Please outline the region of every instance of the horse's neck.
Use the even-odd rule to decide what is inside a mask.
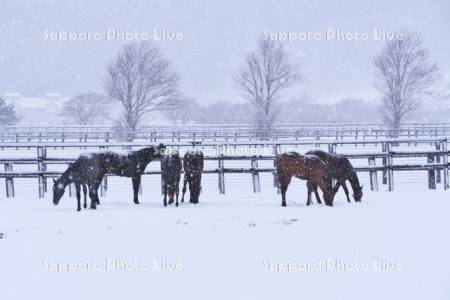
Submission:
[[[148,150],[144,149],[142,149],[137,151],[132,155],[134,155],[136,160],[138,163],[147,165],[152,161],[153,157],[152,155],[146,155],[146,153],[144,153]]]
[[[72,169],[70,168],[63,173],[60,179],[64,186],[65,187],[71,183],[73,182]]]
[[[348,179],[352,187],[353,191],[356,191],[360,189],[360,186],[358,177],[355,171],[353,170],[352,169],[351,175]]]

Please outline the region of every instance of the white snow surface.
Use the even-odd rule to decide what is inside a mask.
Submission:
[[[341,190],[332,208],[316,204],[306,208],[305,183],[294,179],[288,192],[288,208],[280,207],[281,200],[275,189],[264,185],[262,193],[256,194],[247,189],[229,187],[225,195],[219,195],[216,188],[205,188],[198,205],[182,204],[178,207],[163,207],[160,192],[157,188],[144,188],[140,206],[132,203],[131,187],[116,189],[112,179],[108,193],[96,211],[88,210],[76,211],[76,200],[65,194],[59,206],[53,206],[49,192],[44,199],[38,199],[34,191],[23,192],[16,198],[1,198],[0,206],[0,299],[274,299],[450,299],[450,244],[448,240],[450,224],[450,199],[448,190],[430,191],[417,186],[394,192],[374,192],[366,191],[362,203],[347,203]],[[379,270],[375,264],[376,259],[396,265],[389,270]],[[126,271],[119,269],[117,261],[135,266]],[[290,263],[290,271],[276,269],[284,267]],[[332,262],[347,265],[333,268]],[[67,264],[71,264],[71,272],[66,271]],[[61,269],[55,270],[58,263]]]

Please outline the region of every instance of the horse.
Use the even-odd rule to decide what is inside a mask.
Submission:
[[[72,166],[69,167],[61,176],[58,180],[53,179],[54,183],[53,188],[53,202],[56,206],[58,204],[65,191],[65,187],[71,183],[74,183],[76,191],[77,203],[77,211],[81,211],[81,205],[80,201],[81,195],[81,187],[83,188],[84,200],[83,206],[86,210],[87,206],[87,185],[77,176],[74,178],[72,174],[73,170]],[[96,204],[100,204],[99,199],[95,198]]]
[[[174,197],[176,194],[176,206],[178,207],[179,184],[180,180],[180,176],[182,168],[182,164],[180,156],[177,151],[173,151],[170,155],[165,155],[161,161],[161,175],[163,191],[164,196],[163,201],[165,208],[167,205],[167,195],[169,195],[169,204],[172,204],[174,201]]]
[[[203,153],[199,150],[186,152],[183,159],[184,177],[181,202],[184,203],[184,197],[186,192],[186,188],[187,182],[189,185],[190,198],[189,202],[195,204],[199,203],[199,196],[201,189],[201,178],[204,165],[204,158]]]
[[[62,197],[66,187],[69,183],[74,183],[77,190],[77,199],[78,203],[77,210],[81,211],[79,195],[79,187],[86,184],[89,189],[89,196],[91,200],[90,208],[95,210],[98,203],[99,205],[98,189],[105,174],[118,175],[118,176],[131,177],[133,186],[133,200],[135,204],[139,204],[138,193],[142,174],[149,163],[154,159],[160,159],[166,147],[162,143],[157,146],[148,147],[135,151],[130,151],[126,154],[120,154],[110,151],[105,151],[80,155],[56,181],[54,178],[53,193],[53,203],[57,205]]]
[[[348,180],[353,190],[353,196],[356,202],[360,202],[362,198],[363,194],[362,190],[363,186],[360,186],[358,177],[352,165],[349,160],[345,157],[341,155],[326,152],[322,150],[312,150],[305,153],[308,155],[315,155],[321,159],[327,166],[330,171],[332,178],[336,180],[336,184],[334,190],[335,195],[341,185],[347,197],[347,201],[350,203],[349,193],[346,185],[345,181]],[[320,201],[320,198],[317,192],[317,185],[314,185],[314,190],[317,200]]]
[[[293,176],[303,180],[307,180],[311,184],[307,184],[308,192],[307,206],[311,205],[311,194],[313,190],[313,184],[319,186],[323,192],[324,199],[327,206],[333,206],[333,200],[334,196],[332,184],[332,177],[324,162],[318,157],[314,155],[302,155],[296,152],[290,152],[277,155],[275,163],[276,164],[278,183],[282,196],[282,206],[286,207],[286,192],[291,180]]]

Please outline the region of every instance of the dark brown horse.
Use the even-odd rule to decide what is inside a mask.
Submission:
[[[105,174],[109,174],[128,177],[131,177],[133,186],[133,200],[135,204],[139,204],[138,197],[138,190],[140,185],[141,177],[147,166],[152,160],[160,158],[165,149],[165,145],[161,145],[148,147],[134,151],[130,151],[126,154],[120,154],[110,151],[103,151],[92,153],[83,154],[79,156],[57,180],[54,180],[53,191],[53,203],[57,206],[64,193],[67,185],[74,183],[77,191],[77,210],[81,211],[80,198],[80,187],[88,186],[91,203],[90,208],[95,210],[98,203],[99,205],[98,189]]]
[[[334,189],[334,194],[336,194],[340,186],[343,188],[347,198],[347,201],[350,202],[349,193],[345,181],[349,181],[351,186],[353,190],[353,196],[356,202],[360,202],[363,196],[362,187],[359,183],[358,177],[352,165],[347,158],[341,155],[330,153],[320,150],[312,150],[305,153],[308,155],[315,155],[321,159],[327,166],[330,171],[332,178],[336,180],[336,185]],[[317,200],[320,201],[320,198],[317,192],[317,185],[313,186]]]
[[[333,206],[333,199],[334,195],[332,185],[332,177],[325,164],[321,159],[313,155],[304,155],[294,152],[289,152],[277,156],[276,160],[276,164],[278,179],[278,183],[281,190],[282,198],[282,206],[286,206],[286,192],[291,180],[293,176],[303,180],[307,180],[310,184],[307,184],[308,194],[307,205],[310,205],[311,201],[311,194],[313,190],[313,185],[318,185],[323,192],[325,204],[329,206]]]
[[[182,192],[182,197],[181,202],[184,202],[184,197],[186,190],[186,186],[188,182],[189,185],[190,199],[189,203],[197,204],[199,201],[199,196],[201,189],[201,181],[202,173],[204,165],[204,157],[202,152],[198,150],[190,151],[185,153],[183,161],[184,173],[184,180]]]
[[[167,206],[167,196],[169,196],[169,204],[172,204],[174,202],[174,198],[176,195],[176,206],[178,206],[179,184],[182,167],[182,162],[178,152],[174,151],[169,155],[164,156],[161,162],[161,174],[163,190],[164,197],[163,200],[164,206]]]

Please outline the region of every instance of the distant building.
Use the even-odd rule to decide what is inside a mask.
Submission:
[[[1,96],[6,100],[7,103],[14,105],[18,116],[20,117],[19,125],[50,126],[67,124],[67,120],[60,116],[60,110],[64,102],[68,100],[68,97],[65,97],[58,93],[48,93],[43,96],[45,97],[28,97],[24,96],[19,93],[5,93]]]

